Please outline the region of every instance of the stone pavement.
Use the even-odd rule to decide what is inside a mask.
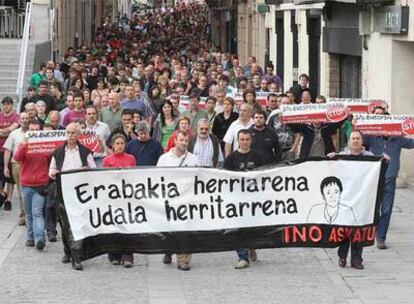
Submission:
[[[110,265],[104,255],[100,257],[84,262],[84,272],[72,271],[69,265],[60,264],[62,249],[61,243],[48,243],[44,251],[40,252],[33,248],[24,247],[26,229],[17,226],[17,207],[10,214],[0,209],[0,303],[145,303],[151,304],[172,303],[310,303],[345,303],[349,304],[414,303],[414,238],[410,233],[414,228],[414,217],[413,190],[399,188],[389,236],[390,249],[380,251],[373,247],[365,248],[364,253],[365,270],[360,271],[349,268],[342,269],[337,266],[336,250],[332,249],[310,249],[302,248],[258,250],[259,260],[246,270],[235,270],[236,254],[232,252],[225,252],[193,255],[192,271],[184,273],[176,270],[175,265],[162,265],[160,255],[135,255],[136,262],[134,267],[130,269]]]

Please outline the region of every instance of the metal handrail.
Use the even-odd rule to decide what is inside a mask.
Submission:
[[[26,11],[25,18],[24,29],[21,47],[20,53],[19,68],[17,83],[16,89],[16,93],[18,97],[18,105],[17,109],[20,109],[20,105],[22,101],[24,92],[24,85],[26,81],[26,70],[27,58],[28,48],[30,37],[30,27],[32,14],[31,16],[32,5],[29,1],[26,6]]]

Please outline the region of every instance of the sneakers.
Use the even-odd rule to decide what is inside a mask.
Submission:
[[[35,245],[35,244],[34,240],[27,240],[25,244],[25,246],[30,247],[34,247]]]
[[[130,261],[127,260],[123,261],[123,267],[127,268],[131,268],[133,267],[133,263]]]
[[[177,270],[178,269],[182,271],[189,271],[191,268],[189,264],[188,263],[184,263],[182,264],[177,266]]]
[[[343,268],[346,267],[347,262],[346,259],[347,258],[341,258],[341,256],[338,260],[338,263],[339,267]]]
[[[163,263],[166,264],[171,264],[172,262],[172,258],[171,254],[165,254],[162,260]]]
[[[377,240],[376,243],[377,248],[381,250],[387,249],[388,247],[386,245],[384,240]]]
[[[72,261],[72,268],[75,270],[81,271],[83,270],[83,266],[80,261]]]
[[[7,211],[11,211],[12,207],[11,202],[8,200],[7,199],[4,203],[4,210]]]
[[[45,241],[41,240],[39,240],[36,245],[36,249],[41,250],[43,250],[45,246]]]
[[[249,261],[245,260],[239,260],[235,267],[235,269],[244,269],[249,267]]]
[[[117,266],[121,265],[121,261],[119,260],[114,260],[110,261],[111,265],[116,266]]]

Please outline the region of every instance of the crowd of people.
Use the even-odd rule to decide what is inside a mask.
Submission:
[[[262,68],[251,55],[244,66],[235,55],[212,50],[209,38],[206,7],[198,3],[180,4],[172,8],[154,10],[136,14],[132,19],[122,18],[113,24],[107,20],[98,31],[92,44],[75,49],[69,47],[61,63],[51,61],[40,64],[38,72],[32,75],[26,96],[20,105],[20,115],[14,112],[12,98],[3,98],[0,119],[1,160],[3,164],[0,203],[6,211],[12,208],[11,200],[14,184],[18,188],[20,208],[19,224],[27,227],[27,245],[42,250],[47,242],[57,242],[57,213],[55,176],[59,172],[78,168],[156,166],[192,166],[217,167],[239,171],[251,170],[260,166],[301,157],[333,155],[341,150],[338,129],[342,129],[350,140],[345,154],[360,155],[371,154],[378,155],[389,154],[389,160],[377,239],[377,248],[386,249],[385,242],[392,210],[401,149],[414,147],[414,140],[402,137],[363,137],[361,133],[352,131],[350,119],[328,124],[282,124],[280,106],[286,104],[324,103],[327,99],[308,88],[309,77],[305,74],[301,75],[297,84],[287,90],[271,63]],[[66,129],[67,141],[50,155],[35,156],[28,152],[26,131]],[[64,246],[63,263],[71,262],[74,269],[81,270],[81,242],[62,238]],[[92,153],[77,140],[83,130],[96,132],[99,141],[100,151]],[[254,249],[239,249],[236,269],[247,268],[258,257]],[[112,265],[133,266],[133,255],[112,253],[108,256]],[[362,270],[362,247],[352,246],[351,266]],[[177,268],[190,271],[191,254],[179,254],[177,258]],[[339,251],[339,265],[345,268],[349,242],[344,242]],[[242,91],[243,102],[237,102],[227,93],[233,90]],[[257,92],[268,92],[266,104],[259,104],[256,99]],[[171,255],[166,254],[162,261],[167,264],[172,262]],[[384,108],[376,107],[375,114],[387,114]],[[183,96],[188,96],[188,103],[183,103]]]

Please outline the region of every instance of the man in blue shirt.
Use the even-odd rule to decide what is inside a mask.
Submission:
[[[160,143],[154,139],[150,138],[150,128],[149,124],[145,121],[140,121],[136,127],[136,131],[138,135],[138,138],[132,140],[128,143],[127,148],[127,153],[132,155],[135,157],[137,166],[155,166],[157,163],[159,158],[164,152]]]
[[[147,116],[147,110],[144,102],[135,95],[135,92],[133,86],[127,86],[126,89],[126,96],[125,98],[121,100],[120,104],[122,109],[132,109],[130,110],[136,109],[145,116]]]
[[[366,149],[379,156],[385,154],[390,158],[387,170],[385,176],[385,184],[384,193],[381,205],[380,216],[377,231],[377,247],[380,249],[387,249],[385,242],[388,229],[391,217],[395,194],[396,184],[396,180],[400,167],[400,157],[402,149],[414,149],[414,139],[403,137],[364,136],[364,142]],[[376,107],[374,110],[374,114],[381,115],[388,115],[383,107]]]

